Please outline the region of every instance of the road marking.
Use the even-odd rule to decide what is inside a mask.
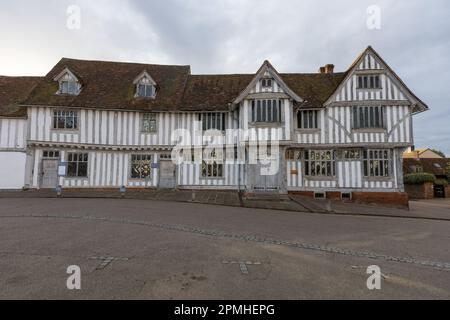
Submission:
[[[237,265],[238,265],[242,274],[246,275],[250,273],[249,272],[248,266],[255,265],[262,265],[262,263],[261,262],[243,261],[229,261],[225,260],[221,262],[224,264]]]
[[[128,258],[124,258],[106,257],[91,257],[90,260],[98,260],[102,262],[97,266],[96,270],[103,270],[113,262],[116,261],[129,261],[129,259]]]
[[[435,269],[450,270],[450,262],[439,262],[426,260],[422,260],[414,258],[399,257],[369,252],[364,252],[306,243],[295,242],[270,238],[262,238],[255,236],[236,234],[221,231],[202,229],[190,227],[173,225],[159,224],[142,221],[137,221],[125,219],[116,219],[86,216],[71,216],[41,215],[32,214],[34,215],[0,216],[0,218],[41,218],[62,219],[85,220],[142,226],[170,231],[181,232],[201,235],[211,237],[232,239],[244,241],[296,248],[333,254],[377,260],[384,260],[390,262],[395,262],[430,267]]]

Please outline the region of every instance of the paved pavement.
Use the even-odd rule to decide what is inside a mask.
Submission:
[[[272,197],[274,196],[246,196],[234,191],[196,190],[177,190],[129,189],[123,197],[118,190],[112,189],[99,190],[95,189],[71,189],[63,191],[61,198],[104,199],[128,199],[166,201],[208,204],[225,206],[279,210],[288,211],[346,215],[378,216],[412,218],[450,221],[450,199],[440,199],[432,200],[423,205],[419,202],[411,202],[410,209],[369,205],[359,203],[324,200],[315,200],[309,197],[295,195]],[[24,192],[20,191],[0,192],[0,199],[15,198],[58,198],[55,190],[31,190]]]
[[[450,222],[414,219],[316,214],[184,203],[119,199],[0,199],[0,299],[49,299],[308,299],[450,299]],[[366,270],[369,265],[379,265],[384,276],[381,290],[369,291],[366,286],[367,277]],[[82,291],[69,291],[66,287],[68,265],[79,265],[82,271]],[[433,204],[419,203],[428,210]]]

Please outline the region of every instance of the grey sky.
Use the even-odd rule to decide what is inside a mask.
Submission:
[[[280,0],[276,1],[254,0],[114,0],[44,0],[40,1],[18,0],[1,0],[0,5],[0,75],[45,75],[61,57],[168,64],[190,64],[194,73],[254,73],[266,58],[281,72],[316,72],[319,66],[334,62],[338,71],[346,70],[360,52],[370,44],[375,48],[416,94],[430,106],[431,110],[415,117],[415,135],[417,147],[436,147],[450,155],[450,36],[450,2],[446,0],[339,0]],[[69,5],[78,5],[81,9],[81,30],[70,30],[66,27],[67,15],[66,11]],[[381,30],[369,30],[366,25],[368,16],[366,10],[371,4],[381,7]]]

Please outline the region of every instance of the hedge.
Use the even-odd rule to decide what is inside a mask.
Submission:
[[[411,174],[405,175],[404,179],[404,183],[407,184],[413,185],[416,184],[421,184],[429,182],[434,183],[436,182],[436,178],[433,174],[423,173],[417,173],[415,174]]]

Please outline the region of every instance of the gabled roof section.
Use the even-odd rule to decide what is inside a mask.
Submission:
[[[354,75],[355,71],[357,71],[367,55],[371,55],[376,61],[382,69],[384,69],[387,73],[394,81],[406,96],[410,102],[414,105],[414,113],[418,113],[426,111],[429,109],[427,105],[415,95],[392,69],[371,46],[368,46],[358,57],[353,63],[350,67],[346,73],[345,77],[341,83],[336,89],[333,94],[329,97],[325,103],[325,105],[330,104],[338,93],[350,78]]]
[[[78,60],[74,59],[62,58],[35,88],[23,104],[27,106],[48,106],[82,108],[139,111],[176,111],[181,104],[184,89],[190,74],[190,66],[161,65],[115,62]],[[83,89],[78,96],[68,96],[56,95],[58,84],[53,80],[67,68],[83,82]],[[158,96],[154,99],[135,99],[136,87],[133,83],[143,71],[147,72],[158,85]]]
[[[65,75],[69,75],[72,79],[78,82],[80,82],[79,76],[78,78],[68,67],[66,67],[56,76],[55,76],[53,80],[56,81],[60,81]]]
[[[287,84],[285,83],[280,75],[267,59],[260,68],[250,83],[240,94],[233,102],[235,104],[239,103],[247,97],[252,89],[267,73],[271,75],[274,79],[281,87],[287,95],[288,95],[295,101],[299,103],[305,101],[301,97],[296,94],[293,90],[289,88]]]
[[[137,85],[140,81],[144,78],[148,79],[151,84],[155,86],[158,84],[155,81],[146,70],[143,70],[139,75],[133,82],[133,84]]]
[[[27,112],[26,108],[19,106],[22,101],[27,98],[28,94],[34,89],[36,85],[42,78],[38,77],[10,77],[0,76],[0,117],[7,118],[27,118]]]

